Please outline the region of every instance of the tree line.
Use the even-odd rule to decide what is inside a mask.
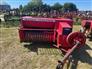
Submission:
[[[56,11],[54,12],[66,12],[77,11],[78,10],[75,4],[71,3],[64,3],[64,5],[62,5],[59,3],[58,2],[51,6],[52,5],[45,4],[41,1],[43,0],[31,0],[28,4],[24,6],[20,5],[19,8],[19,9],[22,15],[22,13],[27,13],[31,15],[34,13],[38,13],[37,14],[39,13],[50,12]]]

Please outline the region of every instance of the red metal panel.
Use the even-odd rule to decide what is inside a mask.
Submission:
[[[92,19],[91,21],[91,27],[90,27],[92,31]]]
[[[23,32],[19,34],[23,37],[19,38],[24,41],[51,41],[49,42],[53,41],[54,34],[53,30],[52,32],[26,32],[29,30],[20,30]]]
[[[54,29],[55,28],[55,24],[58,24],[58,22],[67,22],[67,24],[69,24],[72,28],[73,22],[71,19],[57,18],[59,19],[51,18],[44,18],[30,17],[23,17],[21,23],[22,26],[26,28],[43,28],[44,30],[44,28],[48,29],[46,28],[51,29],[51,28]]]
[[[22,21],[22,23],[23,27],[28,28],[54,28],[55,22],[43,22],[31,21]],[[48,21],[48,20],[47,19],[47,21]]]
[[[21,43],[23,40],[24,42],[24,34],[22,30],[19,30],[19,35]]]

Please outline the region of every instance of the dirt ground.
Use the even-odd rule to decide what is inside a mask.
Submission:
[[[55,69],[57,64],[57,62],[58,60],[63,58],[63,56],[61,52],[57,49],[53,48],[50,48],[50,45],[45,43],[37,44],[39,43],[28,44],[20,43],[18,35],[18,28],[16,27],[14,28],[1,28],[0,31],[0,69]],[[79,50],[81,50],[79,54],[78,53],[74,55],[77,57],[73,58],[77,61],[76,62],[75,64],[71,63],[69,67],[69,69],[92,69],[92,41],[89,41],[87,38],[86,45],[81,49]],[[74,26],[74,31],[78,31],[80,28],[80,26]],[[65,65],[64,69],[67,69],[67,65]]]

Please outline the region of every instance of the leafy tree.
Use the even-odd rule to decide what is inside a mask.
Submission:
[[[63,10],[67,12],[68,11],[77,11],[77,8],[75,4],[71,3],[65,3],[63,7]]]
[[[33,0],[27,4],[24,8],[25,8],[25,11],[29,11],[30,13],[30,11],[37,12],[41,11],[42,4],[43,6],[42,0]]]
[[[32,4],[36,6],[42,6],[43,4],[42,0],[32,0],[31,3]]]
[[[19,9],[20,15],[22,15],[23,11],[23,6],[21,5],[20,4]]]
[[[61,10],[63,6],[57,2],[58,3],[55,3],[52,7],[53,11],[54,10],[60,11]]]
[[[43,5],[42,6],[42,11],[44,12],[48,12],[52,9],[51,8],[49,5],[45,4]]]
[[[19,7],[20,12],[24,11],[23,10],[23,6],[21,4]]]

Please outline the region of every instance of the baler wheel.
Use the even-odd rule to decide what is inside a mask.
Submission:
[[[86,41],[86,37],[83,33],[79,32],[73,32],[69,34],[67,38],[67,42],[70,46],[74,46],[75,45],[75,41],[79,41],[80,42],[80,46],[83,46],[84,45]]]

